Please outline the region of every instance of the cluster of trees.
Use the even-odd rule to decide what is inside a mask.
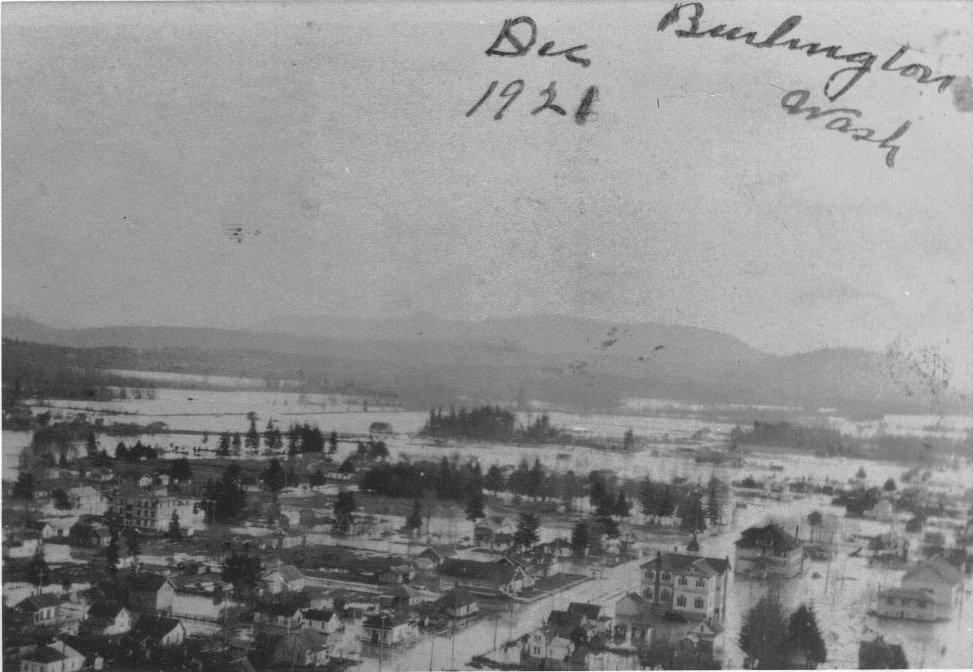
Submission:
[[[548,414],[542,414],[526,426],[516,426],[516,413],[496,406],[483,406],[470,409],[462,407],[457,411],[455,407],[451,407],[448,413],[444,414],[442,408],[430,410],[430,416],[420,433],[427,436],[498,442],[510,442],[538,444],[556,442],[561,436],[561,432],[551,425]]]
[[[479,469],[478,465],[470,464],[460,464],[443,457],[438,464],[430,461],[412,462],[403,460],[396,463],[380,462],[371,466],[362,474],[359,486],[361,490],[382,496],[413,499],[420,499],[426,491],[433,491],[438,499],[460,501],[464,499],[470,483],[474,478],[474,472]]]
[[[292,424],[287,432],[287,451],[290,455],[309,453],[324,453],[327,448],[328,455],[337,452],[338,436],[333,430],[326,441],[324,434],[318,426],[305,423],[303,424]]]
[[[126,446],[124,442],[119,442],[116,447],[115,452],[115,459],[132,463],[139,462],[143,460],[153,460],[157,458],[157,453],[155,449],[149,446],[143,445],[141,441],[138,441],[130,448]]]
[[[655,482],[647,475],[640,484],[639,495],[639,506],[642,513],[651,518],[665,518],[678,514],[680,529],[691,532],[703,531],[710,525],[721,523],[721,513],[720,494],[722,483],[717,479],[711,478],[705,489],[698,485],[687,483],[683,484]]]
[[[209,480],[205,487],[200,505],[205,512],[208,520],[226,524],[236,523],[244,519],[247,512],[247,499],[242,480],[242,468],[236,464],[230,464],[224,471],[219,481]]]
[[[764,597],[746,615],[738,640],[739,645],[749,658],[745,666],[751,669],[813,669],[827,660],[827,650],[819,629],[813,608],[802,604],[787,619],[778,601]]]
[[[844,436],[836,429],[825,427],[808,427],[783,421],[774,423],[755,421],[751,430],[745,430],[738,426],[733,428],[730,435],[732,445],[744,444],[794,448],[803,451],[820,455],[856,455],[859,449],[851,440]]]

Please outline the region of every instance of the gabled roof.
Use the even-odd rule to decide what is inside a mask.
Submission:
[[[310,628],[304,628],[302,630],[285,635],[279,643],[278,648],[284,647],[285,648],[300,646],[308,650],[317,651],[330,648],[326,636]]]
[[[469,605],[478,603],[478,599],[466,591],[455,589],[444,594],[437,600],[436,604],[446,608],[458,609]]]
[[[575,613],[584,615],[589,621],[597,621],[601,611],[601,606],[596,604],[575,602],[570,603],[567,611],[570,613]]]
[[[736,546],[740,548],[763,548],[768,547],[777,550],[791,551],[800,548],[801,544],[797,539],[782,529],[779,525],[772,523],[762,527],[752,527],[744,531],[740,539],[736,542]]]
[[[906,572],[902,579],[903,582],[917,579],[932,580],[947,585],[955,585],[961,581],[961,574],[951,565],[940,557],[936,557]]]
[[[559,628],[573,628],[582,626],[585,620],[585,615],[580,613],[573,613],[568,611],[552,610],[547,620],[547,624]]]
[[[166,576],[148,572],[144,572],[138,574],[135,578],[132,586],[133,590],[141,592],[157,592],[167,583],[173,584]]]
[[[919,589],[911,588],[902,588],[894,587],[879,592],[879,598],[889,597],[903,599],[911,599],[924,602],[932,601],[933,597],[930,593]]]
[[[407,612],[397,612],[391,613],[387,613],[376,614],[366,618],[361,625],[364,627],[385,630],[391,629],[402,625],[408,623],[411,619]]]
[[[488,562],[450,558],[443,561],[439,570],[441,575],[457,578],[492,581],[499,585],[508,584],[514,577],[518,569],[508,563]]]
[[[278,574],[285,583],[292,583],[305,578],[303,573],[296,567],[292,565],[283,565],[279,567],[265,571],[260,577],[267,580],[275,574]]]
[[[295,615],[295,613],[303,611],[302,605],[293,602],[265,602],[256,604],[255,611],[273,616],[286,616],[290,617]]]
[[[31,596],[23,600],[17,604],[17,609],[23,611],[32,612],[41,609],[59,605],[62,601],[59,597],[49,593],[42,593],[37,595]]]
[[[134,638],[138,639],[149,638],[155,640],[160,640],[175,629],[182,626],[180,621],[172,618],[143,614],[133,626],[131,634]]]
[[[666,553],[641,565],[641,569],[649,569],[678,574],[693,574],[699,576],[709,577],[721,575],[729,570],[729,560],[723,559],[675,553]]]
[[[333,610],[319,609],[307,609],[302,612],[304,619],[318,621],[330,621],[335,616],[335,612]]]
[[[121,603],[105,601],[99,601],[91,605],[88,612],[89,618],[101,618],[114,619],[121,611],[127,609]]]

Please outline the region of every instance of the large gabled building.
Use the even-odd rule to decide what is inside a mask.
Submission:
[[[128,487],[116,489],[107,495],[109,514],[117,524],[147,532],[168,530],[174,512],[176,512],[178,500],[166,494],[165,488],[135,488]]]
[[[700,620],[707,619],[723,620],[725,614],[730,564],[728,560],[674,552],[670,553],[658,553],[656,558],[641,565],[641,597],[651,604],[654,611],[677,613],[688,618]]]

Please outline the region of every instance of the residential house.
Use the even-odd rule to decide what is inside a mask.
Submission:
[[[306,609],[302,611],[302,619],[305,626],[323,634],[331,634],[339,630],[341,626],[340,619],[335,611],[328,609]]]
[[[304,624],[304,617],[303,613],[304,605],[297,601],[287,601],[285,602],[266,602],[258,603],[254,610],[253,617],[254,624],[263,625],[272,625],[290,629],[296,628]]]
[[[773,575],[785,578],[793,578],[803,571],[803,552],[799,541],[796,536],[790,535],[777,525],[772,523],[762,527],[753,527],[744,531],[741,537],[736,543],[735,565],[737,573],[755,576]]]
[[[558,538],[549,542],[538,544],[534,549],[539,553],[546,556],[565,559],[573,557],[573,550],[569,540],[562,538]]]
[[[655,559],[641,565],[641,596],[651,603],[653,609],[658,612],[679,614],[695,620],[708,619],[724,619],[728,588],[729,560],[673,552],[664,554],[660,552]]]
[[[80,486],[69,489],[67,493],[76,513],[101,516],[106,510],[106,502],[102,493],[93,487],[89,486]]]
[[[938,619],[938,606],[931,593],[915,588],[890,588],[879,592],[875,608],[875,614],[880,617],[926,621],[934,621]]]
[[[181,621],[168,617],[143,614],[137,619],[126,637],[132,643],[140,649],[149,650],[165,647],[180,646],[185,639],[186,631]]]
[[[864,517],[882,521],[892,521],[894,518],[894,507],[891,501],[884,499],[876,503],[873,508],[865,511],[864,513]]]
[[[393,434],[393,429],[391,423],[387,422],[376,421],[371,423],[369,429],[369,434]]]
[[[260,577],[260,581],[263,586],[263,594],[276,595],[283,592],[292,593],[303,591],[306,585],[306,579],[303,573],[299,569],[292,565],[283,565],[264,571]]]
[[[604,634],[611,634],[612,618],[603,613],[601,605],[588,603],[571,602],[567,608],[568,613],[578,613],[584,615],[589,625],[594,628],[594,632]]]
[[[908,589],[917,589],[929,593],[937,605],[940,616],[947,616],[950,612],[957,599],[962,588],[960,572],[946,561],[938,556],[907,571],[900,581],[900,587]]]
[[[493,516],[482,519],[474,525],[474,543],[492,546],[498,545],[498,541],[495,537],[499,534],[513,535],[516,529],[515,525],[502,516]]]
[[[444,561],[439,569],[440,577],[440,586],[446,589],[461,588],[476,594],[495,594],[500,593],[510,595],[519,593],[530,583],[523,569],[513,564],[505,562],[487,562],[452,558]]]
[[[171,613],[175,592],[175,584],[165,576],[149,572],[141,572],[135,576],[129,594],[129,605],[133,610],[143,613]]]
[[[107,547],[110,542],[111,536],[110,528],[106,524],[83,520],[72,525],[69,531],[69,541],[72,546],[100,548]]]
[[[43,593],[26,598],[18,603],[15,608],[18,612],[22,614],[34,625],[51,625],[57,623],[59,616],[59,607],[62,601],[60,597],[54,595],[49,593]]]
[[[279,642],[274,650],[274,660],[281,669],[285,669],[289,666],[311,667],[327,665],[331,658],[332,647],[325,636],[313,629],[306,628],[299,631],[286,634]]]
[[[384,612],[364,618],[361,625],[359,639],[365,642],[387,646],[398,646],[409,642],[418,635],[418,622],[406,612],[398,612],[392,613]]]
[[[451,619],[461,620],[469,618],[473,616],[478,612],[479,606],[479,602],[477,598],[467,591],[460,589],[453,589],[445,594],[436,601],[436,606],[446,614]]]
[[[86,619],[79,628],[80,632],[88,636],[113,636],[128,633],[132,627],[132,614],[123,604],[112,602],[95,602],[88,610]]]
[[[589,653],[586,647],[580,646],[570,639],[559,635],[554,628],[546,626],[533,631],[528,635],[521,652],[521,663],[524,669],[541,670],[545,669],[558,670],[587,670]]]
[[[440,551],[431,547],[425,550],[418,555],[418,558],[428,559],[431,563],[432,568],[438,568],[447,557],[452,555],[444,551]]]
[[[400,564],[392,566],[378,574],[378,583],[384,585],[393,585],[407,583],[415,576],[414,570],[407,564]]]
[[[82,669],[86,658],[77,651],[62,641],[56,641],[45,646],[39,646],[33,651],[21,656],[20,661],[20,672],[76,672]]]
[[[31,537],[42,539],[49,539],[56,536],[55,528],[48,522],[44,521],[30,521],[23,525]]]
[[[718,621],[703,621],[696,624],[681,640],[682,645],[688,644],[696,656],[705,659],[710,660],[714,658],[717,646],[722,648],[725,628]]]

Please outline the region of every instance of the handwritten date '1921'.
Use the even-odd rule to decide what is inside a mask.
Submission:
[[[555,103],[557,95],[556,82],[552,81],[546,88],[540,91],[540,95],[545,97],[544,102],[532,109],[530,115],[536,116],[545,111],[561,116],[566,116],[567,112],[562,106]],[[598,97],[598,87],[589,85],[573,114],[574,121],[580,125],[584,125],[593,112],[592,105]],[[518,79],[510,82],[499,92],[498,96],[507,100],[493,116],[493,120],[501,120],[506,111],[524,90],[525,84],[523,80]],[[493,80],[483,95],[466,113],[465,117],[470,117],[487,101],[497,88],[499,81]]]

